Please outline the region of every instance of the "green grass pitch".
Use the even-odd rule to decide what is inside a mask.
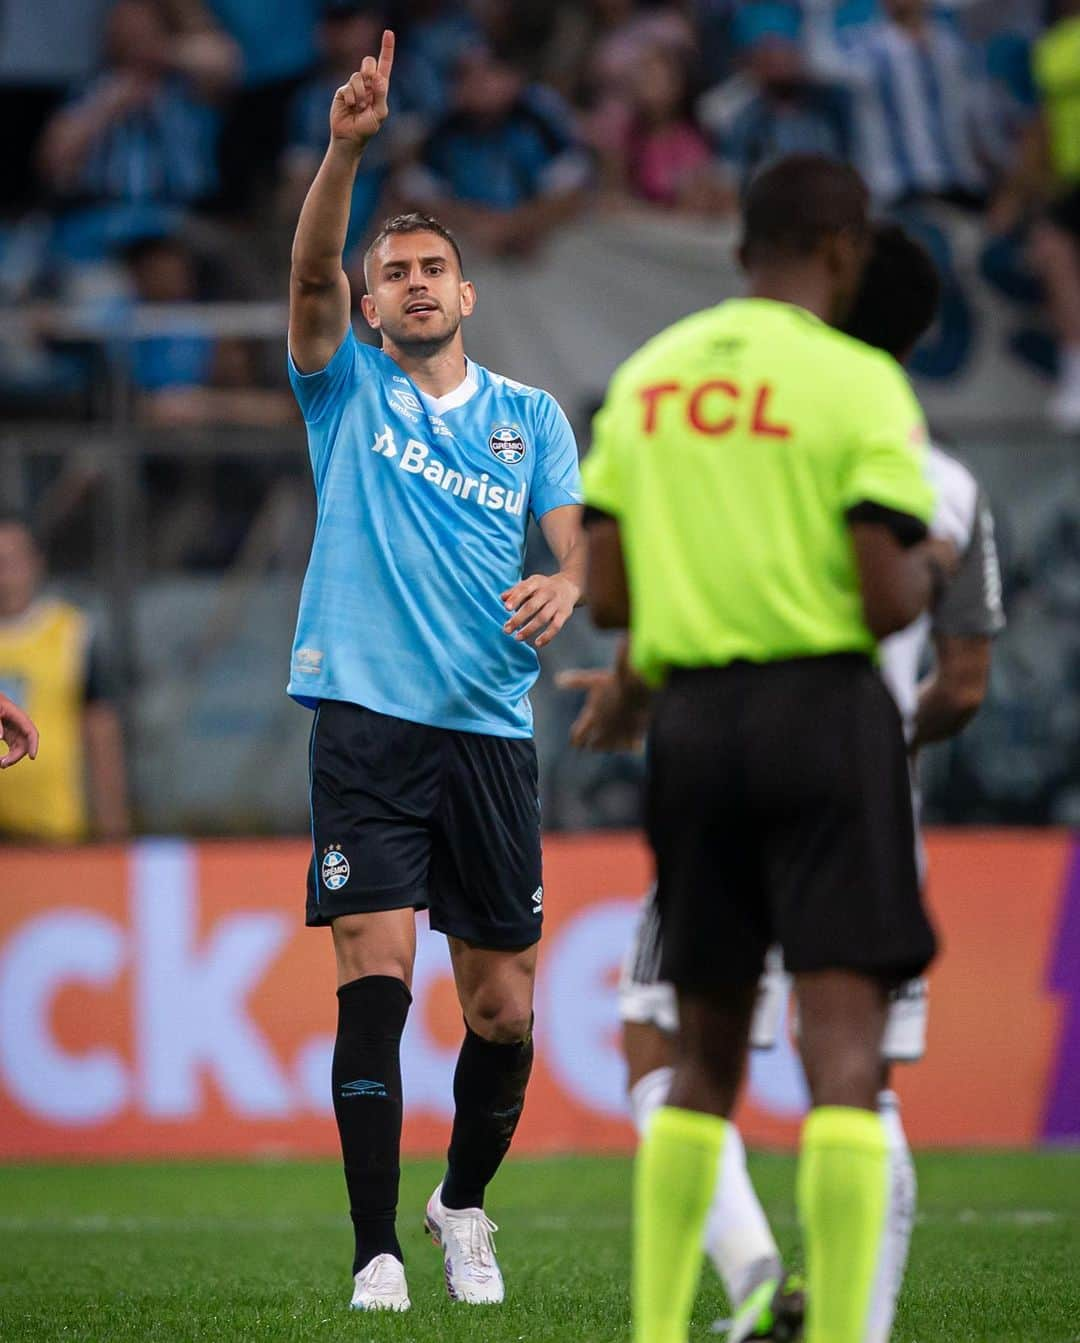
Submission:
[[[350,1315],[349,1240],[339,1169],[330,1163],[33,1166],[0,1168],[0,1340],[46,1340],[299,1341],[466,1343],[627,1343],[630,1162],[614,1157],[510,1161],[489,1193],[489,1211],[502,1227],[497,1243],[509,1290],[504,1307],[472,1309],[448,1302],[442,1284],[441,1257],[421,1232],[422,1209],[441,1169],[435,1162],[412,1162],[403,1174],[401,1223],[414,1308],[406,1317]],[[1036,1154],[932,1154],[919,1157],[920,1217],[894,1339],[898,1343],[1073,1343],[1080,1341],[1080,1152]],[[799,1262],[792,1194],[795,1163],[788,1156],[753,1156],[751,1169],[784,1251]],[[704,1343],[725,1302],[716,1278],[706,1270],[690,1337]]]

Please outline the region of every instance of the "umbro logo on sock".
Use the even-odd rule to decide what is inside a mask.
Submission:
[[[341,1085],[340,1094],[343,1098],[368,1096],[385,1098],[388,1094],[385,1086],[382,1082],[361,1079]]]

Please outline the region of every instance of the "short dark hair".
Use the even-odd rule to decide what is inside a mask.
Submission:
[[[364,267],[366,272],[367,263],[377,248],[389,237],[401,234],[406,234],[424,231],[434,233],[449,243],[454,253],[460,272],[464,274],[462,255],[458,242],[449,229],[433,216],[418,211],[414,211],[390,218],[385,221],[364,252]]]
[[[927,248],[896,223],[880,223],[874,226],[872,252],[864,270],[853,308],[844,325],[847,333],[866,343],[884,350],[902,362],[933,323],[940,303],[941,283],[939,272]]]
[[[861,235],[868,230],[869,193],[861,177],[853,167],[819,154],[791,154],[783,157],[760,171],[750,183],[744,202],[742,255],[746,265],[810,256],[826,237],[846,232]]]

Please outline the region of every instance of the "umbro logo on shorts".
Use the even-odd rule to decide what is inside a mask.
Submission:
[[[542,913],[543,905],[543,888],[541,884],[532,894],[531,898],[533,914],[538,914]]]

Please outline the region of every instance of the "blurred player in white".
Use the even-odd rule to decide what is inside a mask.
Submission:
[[[912,757],[912,782],[919,814],[914,758],[921,746],[957,735],[978,710],[987,691],[993,638],[1004,625],[1000,578],[990,511],[970,470],[934,446],[927,467],[939,496],[932,534],[952,542],[962,559],[931,611],[881,645],[881,671],[901,713]],[[706,1248],[734,1307],[728,1343],[754,1338],[788,1340],[800,1336],[803,1303],[799,1283],[785,1279],[780,1254],[748,1176],[744,1147],[731,1126],[706,1229]],[[678,1017],[674,990],[659,978],[660,953],[659,916],[652,891],[644,899],[618,990],[632,1114],[639,1135],[653,1112],[666,1101],[670,1086]],[[904,362],[935,317],[940,287],[934,263],[924,249],[896,225],[879,225],[857,303],[845,329]],[[887,1269],[892,1285],[886,1306],[872,1322],[866,1343],[883,1343],[889,1336],[912,1230],[915,1202],[915,1173],[889,1076],[893,1063],[919,1061],[925,1050],[928,1004],[925,979],[904,984],[893,993],[883,1045],[882,1084],[878,1105],[887,1129],[893,1185]],[[562,688],[585,690],[588,696],[571,733],[575,746],[595,750],[629,749],[641,742],[648,722],[649,696],[630,674],[624,645],[613,670],[568,671],[558,679]],[[761,984],[751,1035],[751,1048],[773,1048],[784,1019],[789,985],[777,950],[771,954]],[[933,670],[920,681],[919,669],[930,643],[933,647]]]

